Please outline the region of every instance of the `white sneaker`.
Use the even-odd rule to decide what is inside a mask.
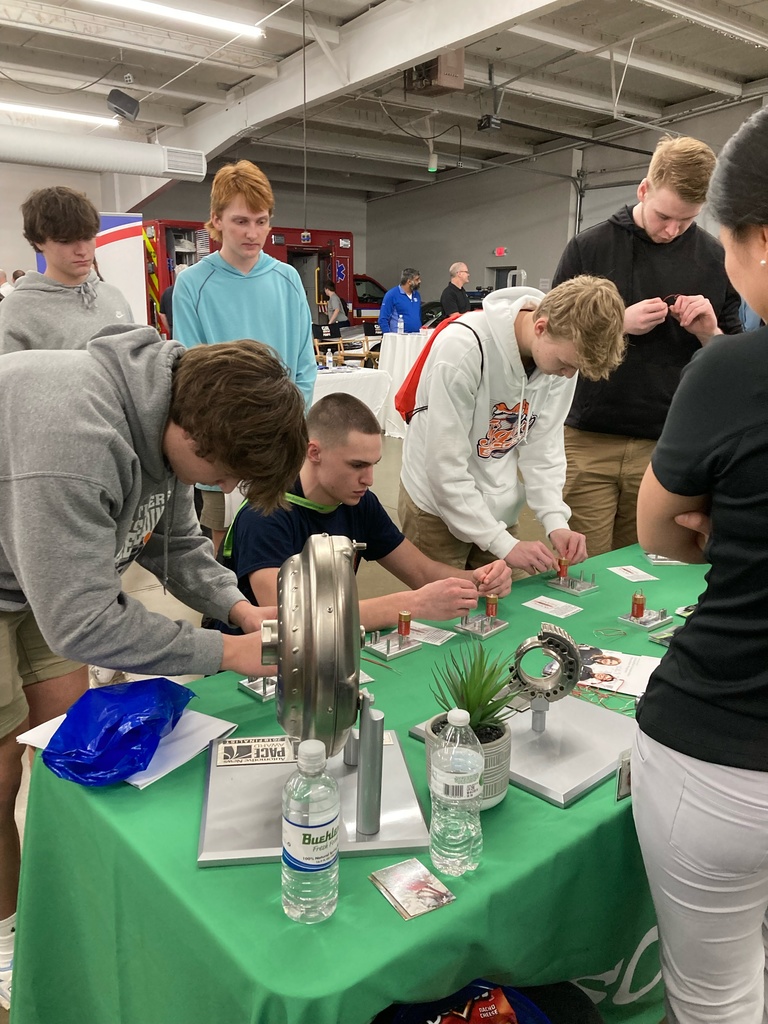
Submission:
[[[9,1011],[10,1007],[12,976],[12,964],[8,967],[0,968],[0,1005],[5,1009]]]

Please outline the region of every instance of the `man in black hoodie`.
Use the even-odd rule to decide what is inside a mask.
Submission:
[[[615,283],[626,305],[624,325],[628,338],[627,358],[608,380],[592,381],[580,378],[566,423],[565,444],[568,467],[563,498],[571,509],[570,528],[586,535],[588,554],[595,555],[636,542],[636,494],[661,430],[683,367],[713,335],[740,333],[739,296],[727,280],[722,245],[694,222],[704,203],[716,156],[706,144],[688,137],[660,139],[646,175],[637,188],[638,205],[624,207],[610,218],[575,236],[566,246],[553,279],[553,286],[581,274],[603,275]]]

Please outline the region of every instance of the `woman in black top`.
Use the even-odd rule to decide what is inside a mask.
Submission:
[[[768,879],[768,328],[751,333],[714,339],[695,356],[684,372],[638,498],[638,535],[643,548],[688,562],[710,562],[705,591],[653,676],[638,711],[639,730],[631,764],[635,820],[658,917],[668,1022],[680,1024],[708,1023],[761,1024],[767,1017],[765,987]],[[735,288],[764,320],[768,317],[768,108],[748,120],[723,148],[709,190],[708,206],[720,223],[728,276]]]

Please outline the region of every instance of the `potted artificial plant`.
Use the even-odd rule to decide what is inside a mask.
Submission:
[[[482,810],[499,804],[506,795],[509,783],[509,771],[511,748],[511,732],[506,720],[513,712],[507,707],[513,696],[509,691],[499,694],[510,678],[507,660],[503,655],[492,661],[481,643],[476,642],[460,649],[458,653],[450,652],[441,666],[434,668],[435,685],[431,688],[441,711],[427,722],[425,732],[427,771],[429,777],[432,750],[438,741],[439,734],[447,723],[447,712],[454,707],[463,709],[470,713],[470,725],[482,745],[485,761]]]

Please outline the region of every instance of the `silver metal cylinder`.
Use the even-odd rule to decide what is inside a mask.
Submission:
[[[357,798],[356,811],[356,831],[363,835],[375,835],[380,831],[382,771],[384,728],[384,713],[372,708],[373,698],[365,691],[361,691],[360,727],[359,732]]]

